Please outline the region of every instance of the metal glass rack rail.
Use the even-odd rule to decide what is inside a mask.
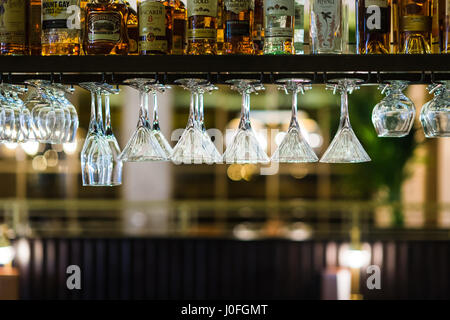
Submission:
[[[27,79],[47,79],[69,84],[75,84],[86,81],[106,81],[113,84],[121,84],[123,80],[138,77],[153,77],[162,83],[171,84],[177,79],[185,77],[197,77],[207,79],[214,83],[219,84],[233,78],[247,78],[259,80],[266,84],[273,83],[282,78],[309,78],[315,83],[324,83],[330,79],[340,77],[350,77],[361,78],[367,83],[374,84],[393,79],[406,80],[419,84],[424,84],[442,80],[450,80],[450,55],[440,54],[428,55],[309,55],[287,56],[102,56],[53,56],[49,57],[33,56],[0,56],[0,80],[13,83],[21,83]]]

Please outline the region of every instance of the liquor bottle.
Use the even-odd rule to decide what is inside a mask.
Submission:
[[[187,3],[188,21],[187,36],[188,41],[187,50],[187,54],[194,55],[217,55],[217,42],[216,44],[217,36],[216,32],[217,22],[217,12],[218,4],[217,0],[188,0]]]
[[[439,18],[438,20],[439,26],[440,53],[450,53],[450,1],[446,0],[439,0],[438,7],[438,12]]]
[[[265,37],[264,46],[264,54],[293,54],[295,50],[294,47],[294,17],[295,13],[294,6],[294,0],[264,0],[265,16],[265,20],[264,33]]]
[[[114,2],[111,0],[91,0],[86,6],[86,19],[83,44],[83,48],[86,55],[105,55],[109,54],[126,55],[129,49],[128,38],[126,24],[128,13],[127,7],[124,3]]]
[[[431,9],[430,0],[402,0],[400,3],[400,51],[403,53],[415,54],[430,53],[431,49],[431,31],[432,26]]]
[[[169,24],[171,9],[167,1],[157,0],[142,0],[138,2],[139,30],[139,55],[169,54],[170,50],[169,45],[171,32]]]
[[[391,21],[390,43],[390,53],[394,54],[398,54],[399,53],[400,29],[400,25],[399,2],[401,0],[391,0],[391,17],[390,21]]]
[[[342,33],[345,31],[342,17],[345,10],[343,0],[310,0],[310,31],[311,47],[312,53],[317,54],[327,53],[329,54],[334,53],[338,54],[343,52],[345,34]]]
[[[357,23],[357,43],[358,53],[363,54],[388,54],[390,50],[390,25],[391,21],[390,15],[391,9],[390,0],[357,0],[356,13]]]
[[[223,55],[224,53],[224,34],[225,30],[224,21],[224,11],[223,0],[218,0],[218,7],[217,28],[217,37],[216,41],[217,45],[217,54],[219,55]]]
[[[254,17],[254,0],[224,0],[224,13],[225,35],[225,54],[254,54],[254,48],[252,36]]]
[[[295,12],[294,35],[294,42],[295,54],[304,54],[304,32],[305,34],[304,25],[304,10],[305,4],[304,0],[295,0]]]
[[[128,54],[133,55],[137,55],[139,51],[138,48],[139,35],[138,22],[138,17],[137,13],[128,1],[124,0],[125,5],[127,6],[128,12],[127,27],[127,31],[129,43],[129,50]]]
[[[0,6],[0,55],[24,55],[28,53],[27,46],[26,32],[27,24],[26,26],[27,4],[25,0],[11,0],[7,1],[3,1]]]
[[[29,52],[32,55],[41,55],[41,36],[42,32],[41,27],[41,11],[42,7],[41,0],[30,0],[27,10],[27,37]]]
[[[265,20],[264,13],[264,0],[255,0],[254,20],[253,33],[253,42],[254,46],[255,54],[259,55],[263,54],[264,50],[264,18]]]
[[[185,5],[182,1],[178,0],[170,0],[171,14],[171,25],[170,27],[171,31],[171,35],[169,40],[170,54],[175,55],[182,55],[185,53],[187,40],[186,39],[187,13]]]
[[[42,55],[80,55],[80,36],[81,22],[80,17],[81,13],[80,4],[80,0],[68,0],[64,1],[42,0],[42,35],[41,39]]]

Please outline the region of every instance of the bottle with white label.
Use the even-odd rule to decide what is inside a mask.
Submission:
[[[356,15],[357,33],[357,46],[359,54],[388,54],[390,50],[391,12],[391,0],[357,0]]]
[[[310,0],[310,28],[311,50],[313,54],[339,54],[343,52],[344,48],[345,31],[343,20],[343,14],[345,13],[344,0]]]
[[[41,39],[42,51],[42,55],[80,55],[80,42],[81,18],[80,0],[64,0],[60,1],[50,0],[42,0],[42,34]]]
[[[295,0],[295,12],[294,35],[294,42],[295,54],[304,54],[304,36],[305,32],[304,25],[305,20],[304,18],[305,0]]]
[[[265,19],[264,36],[265,36],[264,47],[264,54],[294,54],[294,17],[295,13],[294,6],[294,0],[264,0]]]
[[[187,3],[188,23],[187,34],[188,43],[187,50],[187,54],[194,55],[217,55],[217,26],[218,4],[218,0],[188,0]]]
[[[250,55],[254,54],[253,32],[254,20],[254,16],[255,0],[224,0],[223,4],[224,8],[223,22],[224,24],[224,54],[245,54]]]

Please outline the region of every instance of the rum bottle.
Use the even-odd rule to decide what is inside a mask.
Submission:
[[[80,42],[81,18],[80,0],[66,0],[62,1],[50,0],[42,0],[42,35],[41,39],[42,55],[80,55]]]
[[[139,55],[169,54],[170,50],[169,45],[169,40],[171,33],[169,21],[170,21],[171,9],[167,1],[155,0],[142,0],[138,2],[139,30]]]
[[[170,24],[171,34],[169,41],[170,54],[175,55],[182,55],[185,53],[187,40],[186,39],[187,17],[187,11],[185,5],[182,1],[178,0],[170,0],[171,14]]]
[[[41,55],[41,36],[42,32],[41,27],[41,11],[42,7],[41,0],[30,0],[27,10],[27,37],[28,42],[27,42],[30,54],[33,55]]]
[[[343,0],[310,0],[310,29],[311,49],[313,54],[333,54],[331,53],[339,54],[343,52],[344,44],[344,25],[343,21],[344,5]]]
[[[187,54],[194,55],[217,55],[217,42],[216,44],[217,36],[217,14],[218,4],[217,0],[188,0],[187,4],[188,20],[187,37],[188,41],[187,50]]]
[[[295,50],[294,47],[294,14],[295,16],[294,0],[264,0],[265,18],[264,34],[265,38],[264,45],[264,54],[293,54]]]
[[[356,14],[357,22],[357,43],[358,53],[363,54],[388,54],[390,50],[390,39],[391,7],[390,0],[357,0]]]
[[[223,55],[224,53],[224,33],[225,29],[224,24],[224,11],[223,0],[218,0],[218,7],[217,28],[217,36],[216,40],[217,46],[217,54],[219,55]]]
[[[91,0],[86,6],[86,19],[83,46],[84,50],[87,55],[106,55],[110,54],[117,55],[127,55],[129,47],[126,23],[128,15],[128,10],[126,4],[109,0]]]
[[[4,1],[0,4],[0,55],[24,55],[28,53],[27,46],[26,32],[27,26],[26,22],[27,8],[26,0],[10,0]]]
[[[254,53],[254,46],[252,37],[254,17],[254,0],[224,0],[224,20],[225,28],[224,41],[225,39],[224,48],[225,54],[248,54],[250,55]]]
[[[138,49],[139,34],[138,25],[138,17],[137,13],[133,8],[128,1],[124,0],[125,5],[127,6],[128,12],[127,27],[127,31],[129,43],[129,50],[128,54],[133,55],[137,55],[139,50]]]
[[[431,4],[431,0],[400,0],[400,53],[416,54],[429,53],[431,52],[431,33],[432,29]]]

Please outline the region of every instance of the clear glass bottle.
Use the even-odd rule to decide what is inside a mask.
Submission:
[[[265,16],[265,20],[264,33],[265,37],[264,46],[264,54],[294,54],[294,17],[295,13],[294,4],[294,0],[264,0]]]
[[[254,14],[254,0],[224,0],[224,5],[225,43],[225,54],[245,54],[250,55],[254,53],[254,46],[252,36],[253,32]]]
[[[53,1],[51,0],[42,0],[42,36],[41,41],[42,51],[42,55],[80,55],[80,50],[81,13],[80,4],[80,0]]]
[[[358,53],[363,54],[388,54],[390,50],[391,10],[390,0],[357,0],[356,13],[357,23],[357,43]]]
[[[183,55],[185,52],[187,44],[186,34],[187,24],[187,12],[185,4],[179,0],[170,0],[169,4],[171,8],[171,36],[169,40],[170,54],[175,55]]]
[[[294,42],[295,54],[304,54],[304,33],[305,35],[304,25],[305,21],[304,17],[305,1],[303,0],[295,0],[295,11],[294,34]]]
[[[343,15],[345,11],[344,5],[344,0],[310,0],[310,28],[311,50],[313,54],[341,54],[344,50],[345,29],[343,21],[344,20]]]
[[[27,19],[27,4],[26,0],[10,0],[4,1],[0,4],[0,55],[23,55],[28,54],[26,32],[27,27],[26,23]]]
[[[187,54],[192,55],[217,55],[217,35],[216,31],[217,25],[217,14],[218,4],[217,0],[188,0],[187,3],[188,21],[187,36],[188,41]]]
[[[431,53],[432,20],[431,13],[432,8],[431,3],[432,0],[404,0],[399,2],[400,6],[400,53],[414,54]]]
[[[169,46],[171,33],[169,21],[170,21],[170,17],[171,9],[167,1],[157,0],[143,0],[138,2],[139,30],[139,54],[142,55],[165,54],[169,54],[170,50]]]
[[[124,55],[128,54],[129,47],[126,23],[128,15],[128,11],[127,7],[124,3],[114,2],[111,0],[91,0],[86,6],[86,19],[84,35],[83,48],[86,54],[91,55]]]

